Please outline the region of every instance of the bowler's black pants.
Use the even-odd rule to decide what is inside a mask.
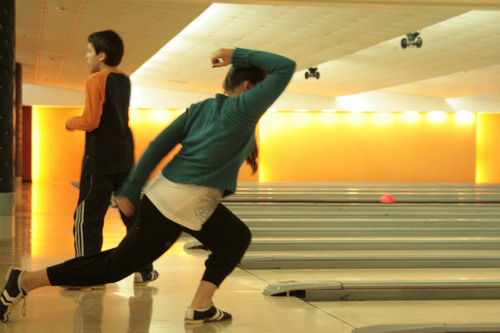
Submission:
[[[58,265],[48,267],[47,272],[51,285],[78,286],[89,286],[115,282],[120,280],[157,259],[171,247],[183,231],[190,234],[210,249],[211,253],[205,263],[206,268],[202,280],[213,283],[218,287],[237,265],[250,244],[251,234],[247,226],[236,216],[223,205],[219,204],[212,216],[207,220],[200,231],[195,231],[185,228],[163,216],[145,195],[140,204],[137,223],[129,231],[117,248],[91,255],[72,259]]]

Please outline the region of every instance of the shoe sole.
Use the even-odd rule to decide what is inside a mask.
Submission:
[[[185,319],[185,324],[193,325],[200,324],[209,323],[213,323],[226,322],[232,320],[232,318],[226,318],[228,319],[224,319],[212,321],[202,319],[198,320]]]

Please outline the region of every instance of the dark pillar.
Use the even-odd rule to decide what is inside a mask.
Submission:
[[[22,160],[22,178],[23,182],[32,182],[31,160],[32,144],[32,135],[31,131],[32,125],[32,106],[22,106],[22,126],[23,130],[22,132],[23,136],[22,141],[22,151],[23,155]]]
[[[23,166],[23,119],[22,96],[22,65],[19,63],[15,63],[15,111],[16,109],[15,118],[16,119],[15,126],[15,153],[16,151],[15,160],[15,170],[16,184],[15,189],[19,191],[22,182]]]
[[[15,50],[15,0],[1,0],[0,3],[0,216],[14,215],[14,188],[15,184],[14,159],[14,126],[15,122],[14,99],[14,80]]]

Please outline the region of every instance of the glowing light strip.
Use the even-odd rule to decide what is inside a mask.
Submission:
[[[322,110],[296,109],[292,110],[280,110],[272,108],[267,111],[269,112],[306,113],[334,113],[339,114],[346,113],[360,115],[358,116],[350,118],[356,123],[360,123],[362,115],[368,115],[373,116],[375,123],[380,125],[387,124],[396,120],[395,116],[398,115],[400,120],[405,123],[410,124],[416,123],[425,115],[426,120],[432,123],[439,124],[448,121],[451,116],[458,125],[472,125],[476,119],[476,115],[472,112],[464,110],[457,112],[435,111],[424,111],[420,112],[415,110],[399,111],[369,111],[353,110],[349,111],[331,110],[328,109]]]
[[[32,182],[35,183],[39,180],[40,160],[41,160],[40,151],[40,144],[41,140],[40,135],[39,112],[37,107],[33,105],[32,112],[32,130],[31,128],[32,136],[32,154],[31,158],[32,162]]]

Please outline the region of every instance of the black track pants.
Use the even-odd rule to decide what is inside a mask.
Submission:
[[[68,286],[91,286],[119,281],[134,272],[157,259],[171,247],[183,231],[188,233],[210,248],[211,252],[205,264],[206,268],[202,280],[207,281],[219,286],[237,265],[248,247],[251,239],[251,232],[244,223],[223,205],[219,204],[215,211],[203,226],[202,230],[194,231],[183,227],[163,216],[145,195],[140,205],[137,222],[129,231],[117,248],[87,256],[87,255],[69,260],[61,264],[46,268],[51,285]]]

